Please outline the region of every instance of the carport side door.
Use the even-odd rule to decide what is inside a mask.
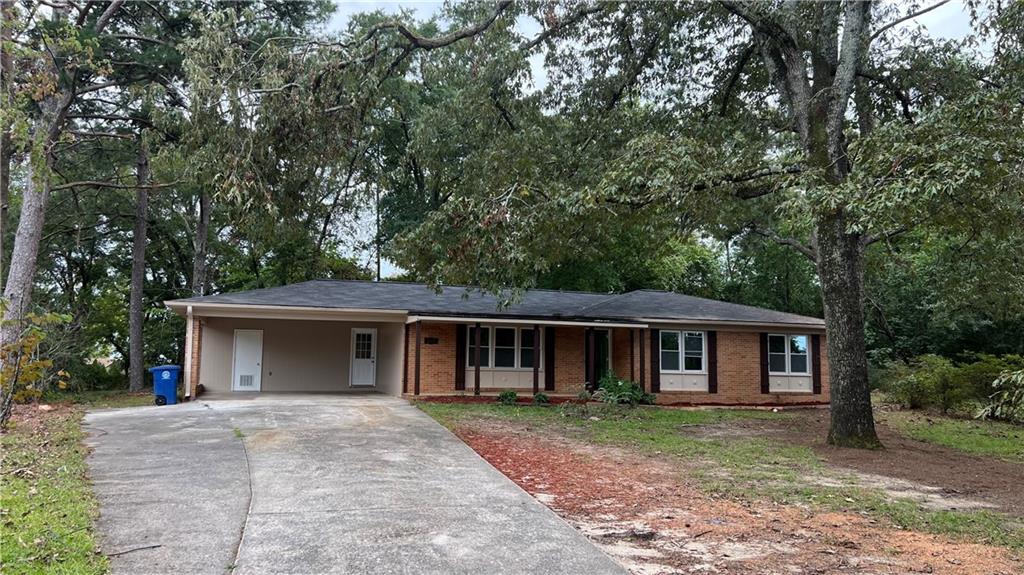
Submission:
[[[251,330],[235,329],[234,337],[232,383],[232,391],[261,391],[261,371],[263,330]]]
[[[377,330],[373,328],[352,328],[352,339],[350,381],[352,387],[371,387],[375,385],[375,375]]]

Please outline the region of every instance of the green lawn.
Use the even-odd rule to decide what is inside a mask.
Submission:
[[[782,503],[808,505],[822,509],[870,514],[902,528],[948,535],[1024,549],[1024,529],[1003,515],[986,511],[937,511],[922,509],[915,501],[890,499],[880,491],[865,488],[827,468],[809,447],[785,444],[751,434],[686,433],[688,427],[723,423],[746,419],[785,419],[788,414],[747,410],[685,410],[645,407],[635,409],[607,406],[590,407],[587,414],[579,414],[560,407],[504,406],[493,404],[439,404],[423,402],[417,406],[446,426],[453,429],[463,422],[490,419],[520,424],[550,433],[561,434],[589,443],[612,445],[651,455],[677,457],[704,490],[737,499],[768,499]],[[830,478],[830,485],[819,485],[806,479],[814,477]]]
[[[106,573],[107,557],[97,553],[91,524],[97,512],[97,504],[86,476],[85,456],[86,450],[82,443],[83,433],[80,427],[81,410],[74,408],[40,415],[40,423],[17,426],[0,436],[0,447],[3,453],[0,463],[0,533],[0,563],[4,574],[81,574]]]
[[[941,445],[976,455],[998,457],[1009,461],[1024,462],[1024,427],[1001,422],[958,419],[909,411],[880,412],[881,420],[901,433],[915,439]]]
[[[86,408],[116,408],[154,405],[154,397],[151,390],[138,393],[130,393],[124,390],[101,390],[99,391],[77,392],[53,392],[44,396],[40,401],[56,403],[72,403],[80,405]]]

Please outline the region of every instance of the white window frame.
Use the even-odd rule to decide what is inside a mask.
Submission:
[[[523,348],[521,334],[527,331],[534,333],[534,327],[519,327],[517,330],[516,353],[516,368],[524,370],[533,370],[533,366],[522,366],[521,360]],[[543,370],[543,362],[540,360],[543,354],[542,337],[543,330],[538,329],[534,335],[537,339],[537,351],[533,360],[540,370]],[[534,349],[533,347],[524,349]]]
[[[476,369],[471,362],[475,359],[475,338],[472,333],[472,330],[479,329],[488,331],[487,346],[481,346],[481,350],[486,349],[488,354],[488,364],[479,366],[482,369],[491,369],[493,365],[493,354],[492,352],[494,339],[493,328],[490,326],[482,326],[478,327],[471,325],[466,327],[467,341],[466,367],[470,369]]]
[[[482,350],[487,350],[489,360],[487,365],[481,365],[481,370],[506,371],[510,370],[523,371],[533,371],[533,366],[523,367],[521,363],[522,340],[521,335],[523,331],[533,331],[533,327],[481,325],[480,329],[489,331],[487,346],[481,346]],[[495,329],[515,329],[515,362],[514,367],[501,367],[495,366],[495,351],[496,347]],[[474,357],[474,338],[470,336],[470,331],[477,326],[467,325],[466,369],[475,369],[471,362]],[[539,344],[540,353],[533,360],[538,363],[538,370],[543,372],[543,330],[538,330]],[[502,345],[503,350],[509,348]]]
[[[678,374],[707,374],[707,332],[695,330],[659,330],[658,339],[658,351],[659,369],[661,373]],[[677,351],[680,369],[676,370],[668,370],[663,367],[662,354],[662,334],[666,332],[673,332],[677,334],[679,344],[679,348]],[[687,370],[685,367],[685,336],[687,333],[692,334],[700,334],[702,342],[701,359],[701,370]],[[664,350],[669,352],[674,350]]]
[[[772,333],[767,336],[769,340],[767,347],[769,370],[769,375],[786,376],[796,376],[805,377],[812,376],[812,353],[813,339],[810,334],[794,333],[785,334],[779,333]],[[807,359],[807,372],[793,372],[791,368],[791,353],[790,338],[794,337],[806,337],[807,349],[806,355]],[[784,338],[785,346],[786,371],[781,372],[771,370],[770,356],[772,355],[770,341],[772,337],[780,337]],[[774,355],[780,355],[776,351]]]

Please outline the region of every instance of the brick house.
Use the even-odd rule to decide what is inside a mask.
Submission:
[[[335,392],[369,390],[410,397],[493,395],[509,388],[525,396],[541,391],[553,397],[575,396],[609,374],[638,382],[663,404],[720,405],[759,405],[828,404],[829,380],[824,323],[821,319],[653,290],[639,290],[619,295],[532,289],[504,307],[497,297],[449,285],[438,292],[422,284],[331,280],[316,280],[286,286],[168,301],[165,305],[187,318],[184,395],[193,398],[198,387],[215,392]]]

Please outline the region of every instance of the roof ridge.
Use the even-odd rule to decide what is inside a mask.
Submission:
[[[624,293],[616,294],[612,294],[608,297],[596,302],[592,303],[582,307],[577,310],[579,312],[583,312],[591,308],[605,304],[611,301],[628,295],[639,290],[634,290]]]
[[[427,287],[431,287],[431,284],[424,282],[418,282],[381,279],[383,280],[369,280],[337,278],[316,278],[311,280],[307,280],[299,283],[315,282],[340,282],[374,284],[391,284],[414,285]],[[622,294],[612,294],[608,292],[604,292],[581,290],[572,290],[532,287],[534,288],[525,288],[525,291],[538,291],[554,293],[570,293],[605,296],[606,295],[624,295]],[[461,288],[485,291],[485,292],[492,293],[479,286],[475,286],[460,284],[438,284],[443,288]],[[295,285],[293,284],[283,284],[286,285]]]

